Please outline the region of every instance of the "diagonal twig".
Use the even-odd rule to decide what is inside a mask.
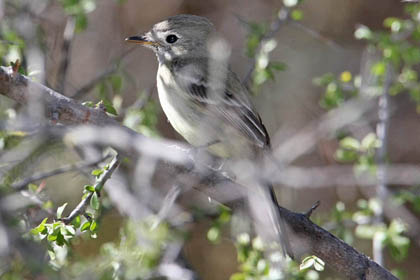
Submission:
[[[64,173],[75,171],[87,168],[98,164],[99,163],[104,161],[110,157],[111,156],[107,156],[94,161],[88,162],[83,162],[69,165],[65,166],[49,171],[37,174],[34,175],[19,182],[12,184],[12,188],[19,191],[24,189],[27,185],[35,181],[36,181],[57,175]]]

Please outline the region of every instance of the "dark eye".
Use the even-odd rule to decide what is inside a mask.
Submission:
[[[166,37],[166,42],[171,44],[176,42],[178,39],[179,38],[175,35],[171,34]]]

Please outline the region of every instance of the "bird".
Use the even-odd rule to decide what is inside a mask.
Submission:
[[[231,69],[228,63],[217,58],[229,59],[227,55],[222,52],[228,52],[224,45],[213,24],[206,18],[201,16],[181,14],[170,17],[156,24],[146,33],[126,38],[127,42],[139,44],[150,49],[156,54],[159,65],[156,78],[159,100],[162,108],[172,127],[194,147],[204,147],[212,154],[220,158],[258,160],[266,153],[270,152],[270,138],[261,118],[251,100],[250,93],[248,89]],[[266,185],[275,209],[279,206],[275,192],[271,184]],[[220,48],[212,48],[212,44]]]

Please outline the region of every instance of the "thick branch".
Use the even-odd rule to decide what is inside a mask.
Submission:
[[[331,234],[327,231],[314,224],[303,214],[295,213],[279,206],[282,217],[289,227],[291,231],[289,235],[294,246],[293,250],[301,255],[306,254],[316,255],[325,261],[330,267],[352,279],[397,279],[391,273]],[[59,121],[76,124],[89,123],[101,126],[109,125],[117,126],[116,121],[107,116],[104,112],[85,107],[62,95],[21,75],[12,72],[9,68],[0,67],[0,94],[7,96],[22,104],[26,104],[30,95],[36,94],[44,96],[47,116],[51,118],[56,115]],[[127,128],[121,126],[114,128],[113,132],[118,132],[119,141],[135,144],[140,138],[143,145],[156,141],[138,134]],[[117,143],[113,137],[93,137],[87,133],[78,133],[78,138],[83,139],[85,143],[92,143],[99,138],[102,143],[109,141],[116,145]],[[109,131],[109,128],[95,128],[97,136],[103,130]],[[157,145],[168,150],[167,146],[156,140]],[[150,153],[151,145],[147,146],[142,150]],[[221,174],[215,174],[218,179]],[[132,147],[127,147],[131,152]],[[163,155],[166,151],[160,151]],[[178,148],[177,152],[183,151]],[[209,170],[206,170],[208,176]],[[131,141],[127,141],[130,137]],[[233,186],[236,184],[231,182]]]

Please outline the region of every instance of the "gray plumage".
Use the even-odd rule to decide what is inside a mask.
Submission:
[[[137,38],[140,43],[150,48],[156,53],[159,63],[159,69],[157,75],[157,82],[160,102],[168,119],[177,132],[181,134],[189,143],[195,146],[208,146],[209,151],[221,157],[254,157],[258,151],[269,147],[269,136],[259,116],[250,100],[247,88],[243,86],[237,76],[229,68],[226,61],[218,61],[209,50],[209,44],[217,42],[217,36],[213,25],[206,18],[190,15],[177,15],[154,25],[152,29],[143,36],[139,37],[131,37],[134,42]]]

